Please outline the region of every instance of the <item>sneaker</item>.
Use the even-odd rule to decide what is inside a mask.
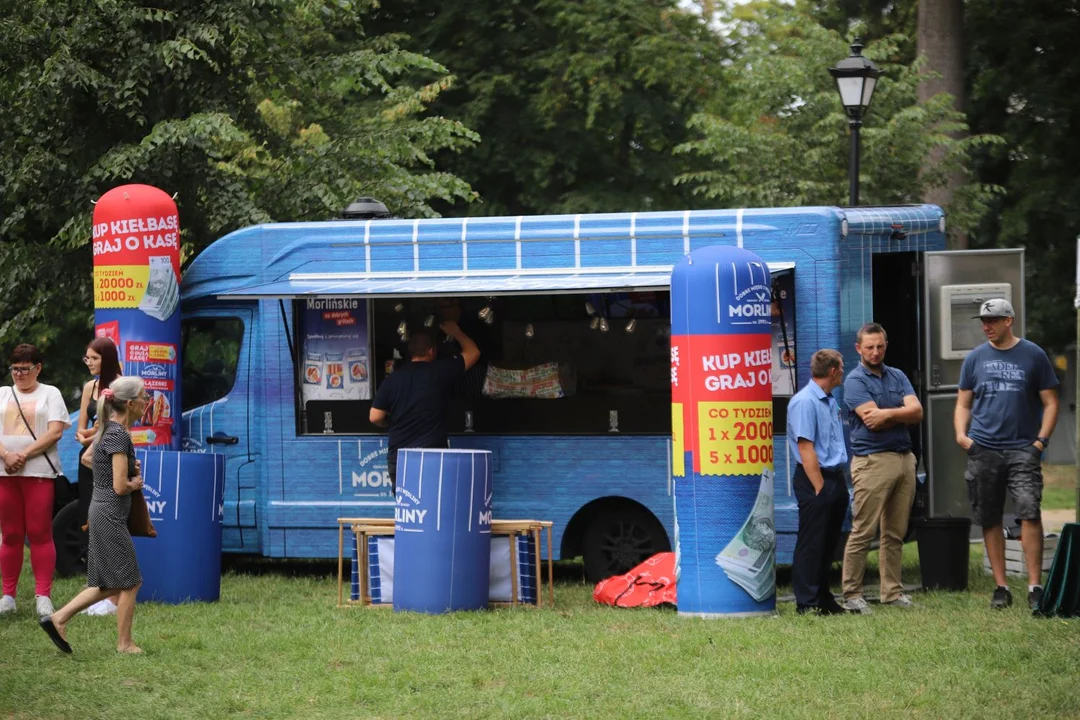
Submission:
[[[853,613],[869,615],[874,613],[864,597],[855,597],[853,598],[846,599],[842,606],[843,609]]]
[[[16,610],[16,605],[15,598],[9,595],[4,595],[0,600],[0,615],[14,613]]]
[[[91,616],[100,616],[115,615],[117,611],[117,607],[110,599],[106,598],[92,605],[81,613]]]
[[[50,597],[37,595],[36,598],[36,610],[39,618],[51,616],[55,611],[52,603]]]
[[[1028,602],[1029,606],[1033,611],[1037,610],[1041,603],[1044,591],[1043,586],[1035,586],[1028,594]]]
[[[999,586],[994,591],[990,605],[991,609],[1004,609],[1012,605],[1012,596],[1010,591],[1007,587]]]
[[[882,603],[883,605],[887,605],[893,607],[910,608],[915,607],[915,604],[910,596],[906,594],[901,594],[894,600]]]

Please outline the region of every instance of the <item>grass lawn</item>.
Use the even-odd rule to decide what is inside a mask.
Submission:
[[[1076,467],[1072,465],[1043,465],[1044,483],[1042,507],[1047,510],[1056,510],[1075,509],[1077,497],[1076,488]]]
[[[225,574],[220,603],[177,606],[146,604],[136,610],[135,638],[147,652],[139,658],[116,655],[114,618],[77,617],[68,627],[75,655],[61,655],[35,624],[29,564],[25,566],[17,615],[0,618],[0,717],[54,718],[531,717],[669,716],[680,717],[1076,717],[1080,712],[1080,621],[1033,619],[1026,608],[1024,587],[1013,585],[1018,605],[1003,613],[988,610],[991,583],[979,568],[981,546],[972,546],[970,592],[917,594],[915,610],[879,608],[873,616],[812,617],[795,615],[793,603],[780,603],[777,617],[736,620],[685,619],[668,610],[618,610],[594,605],[590,586],[572,578],[556,585],[556,608],[422,616],[356,608],[336,609],[336,579],[329,575],[303,576],[275,567],[262,575]],[[905,548],[905,583],[918,583],[917,551],[913,543]],[[64,602],[80,588],[77,580],[57,581],[53,599]],[[876,563],[868,574],[876,583]]]

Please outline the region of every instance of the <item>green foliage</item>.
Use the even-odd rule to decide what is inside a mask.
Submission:
[[[846,37],[856,29],[867,38],[881,38],[894,35],[897,43],[898,60],[906,65],[915,60],[918,11],[918,0],[795,0],[795,7],[812,17],[824,28],[835,31]]]
[[[995,0],[972,0],[966,4],[966,31],[970,44],[967,69],[970,87],[968,109],[974,131],[1000,134],[1009,140],[1006,145],[987,148],[978,157],[977,170],[983,178],[1006,188],[980,226],[974,245],[1026,248],[1028,336],[1045,345],[1062,349],[1076,340],[1074,298],[1077,238],[1080,234],[1080,149],[1072,133],[1080,124],[1080,96],[1076,92],[1080,63],[1074,45],[1080,26],[1076,3],[1039,0],[1019,4]]]
[[[177,0],[153,8],[127,0],[74,0],[62,4],[37,0],[4,0],[0,10],[0,101],[7,111],[0,138],[0,347],[31,339],[40,342],[54,361],[47,379],[69,391],[85,378],[75,360],[90,337],[90,223],[93,201],[110,188],[128,182],[147,183],[176,194],[186,252],[189,257],[229,230],[263,221],[328,219],[359,195],[375,195],[402,216],[433,216],[435,199],[446,204],[474,199],[468,184],[435,166],[435,153],[454,153],[475,143],[479,137],[459,122],[426,115],[425,111],[453,82],[443,66],[386,38],[367,38],[361,21],[370,8],[364,0]],[[422,85],[407,81],[421,72],[428,78]]]
[[[750,206],[847,205],[848,188],[847,163],[850,144],[846,118],[828,68],[849,53],[848,42],[835,31],[825,29],[804,14],[781,3],[755,2],[736,9],[733,19],[736,62],[729,69],[730,86],[726,104],[695,116],[691,124],[699,135],[677,149],[696,158],[697,168],[680,176],[677,180],[722,207]],[[883,71],[862,129],[860,188],[861,204],[895,204],[919,202],[926,188],[942,184],[954,168],[965,168],[973,151],[1002,142],[996,135],[979,135],[956,141],[950,134],[966,131],[963,115],[952,110],[950,96],[943,94],[920,106],[915,95],[920,76],[918,64],[904,64],[899,58],[906,37],[893,35],[870,43],[864,52]],[[971,182],[947,210],[952,227],[967,230],[976,224],[997,188]],[[919,174],[924,159],[937,150],[943,158],[932,173]]]
[[[723,89],[718,79],[725,56],[722,44],[699,17],[672,0],[542,0],[533,4],[484,0],[435,4],[412,0],[401,0],[381,6],[369,27],[375,32],[409,34],[406,46],[429,55],[453,71],[458,80],[433,106],[433,110],[477,130],[484,141],[471,152],[443,159],[446,167],[475,186],[484,202],[468,211],[484,215],[667,209],[693,206],[693,197],[670,182],[685,164],[671,150],[687,138],[687,120]]]

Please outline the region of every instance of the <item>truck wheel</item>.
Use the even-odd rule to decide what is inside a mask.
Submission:
[[[594,583],[609,577],[624,573],[655,554],[671,550],[664,527],[647,510],[625,506],[598,512],[588,527],[583,538],[583,556],[586,578]]]
[[[52,527],[56,556],[56,574],[60,577],[69,577],[84,573],[86,569],[86,558],[88,542],[88,533],[82,530],[79,514],[79,501],[74,500],[63,507],[54,517]]]

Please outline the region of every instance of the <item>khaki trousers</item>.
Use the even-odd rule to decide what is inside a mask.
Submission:
[[[855,456],[851,463],[853,491],[852,526],[846,546],[843,567],[843,592],[845,598],[862,597],[867,552],[880,525],[880,602],[890,602],[898,598],[902,591],[901,577],[903,540],[906,533],[915,492],[916,474],[916,459],[913,453],[882,452],[866,456]]]

